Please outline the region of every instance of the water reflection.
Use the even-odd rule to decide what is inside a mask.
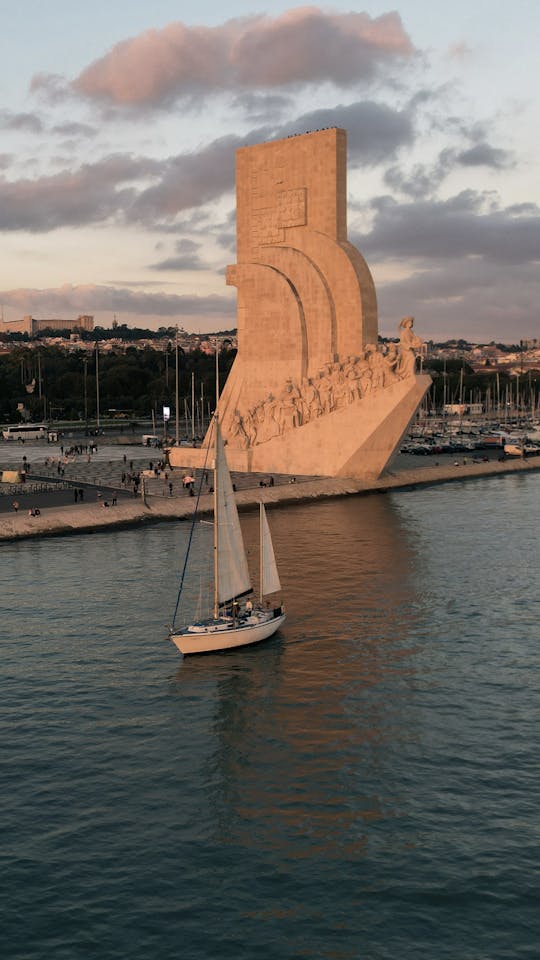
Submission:
[[[224,655],[184,660],[175,676],[176,691],[183,696],[199,696],[212,677],[214,747],[208,758],[205,779],[211,786],[210,803],[217,842],[260,847],[283,847],[291,857],[324,857],[364,856],[371,824],[399,816],[399,799],[392,794],[392,755],[410,735],[408,715],[412,709],[410,684],[415,678],[416,624],[422,612],[414,539],[387,497],[371,497],[273,511],[270,517],[288,613],[287,623],[278,636],[264,645]],[[256,557],[256,516],[245,517],[244,529],[251,556]],[[388,795],[381,796],[380,786],[388,781]]]

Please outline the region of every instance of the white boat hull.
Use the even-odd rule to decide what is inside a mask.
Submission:
[[[276,614],[263,612],[241,620],[232,621],[232,618],[224,618],[190,626],[184,630],[170,633],[170,638],[184,656],[192,654],[223,651],[257,643],[270,637],[276,632],[285,620],[285,613]]]

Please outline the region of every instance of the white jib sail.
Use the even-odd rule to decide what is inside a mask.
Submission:
[[[281,587],[279,576],[276,563],[272,540],[265,509],[261,502],[260,507],[261,561],[261,595],[263,596],[280,591]]]
[[[217,434],[216,451],[215,480],[217,500],[218,547],[217,570],[217,592],[219,604],[225,603],[251,590],[251,581],[248,568],[244,544],[230,474],[226,460],[223,442],[218,424],[216,423]]]

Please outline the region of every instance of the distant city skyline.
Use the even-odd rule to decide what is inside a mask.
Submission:
[[[296,8],[271,0],[263,6],[235,0],[224,9],[208,0],[180,7],[172,0],[103,2],[82,6],[63,0],[32,1],[3,11],[3,69],[0,84],[0,233],[0,302],[5,320],[92,314],[97,325],[120,323],[153,328],[177,324],[193,332],[236,327],[236,291],[225,286],[225,265],[235,262],[234,163],[236,147],[329,126],[347,129],[349,238],[366,257],[378,289],[380,334],[394,336],[401,315],[414,314],[418,331],[425,339],[517,342],[540,334],[540,235],[537,58],[540,10],[531,0],[513,7],[496,0],[486,6],[458,0],[450,6],[422,0],[405,0],[396,7],[379,2]]]

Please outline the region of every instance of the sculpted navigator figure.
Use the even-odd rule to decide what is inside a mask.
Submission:
[[[387,352],[383,358],[385,366],[384,381],[385,385],[396,381],[400,375],[398,374],[399,358],[398,345],[393,342],[388,344]]]
[[[236,409],[232,423],[230,443],[234,444],[238,442],[245,450],[249,446],[250,440],[244,428],[243,419]]]
[[[414,375],[416,358],[416,351],[422,347],[423,341],[413,331],[414,318],[411,316],[407,316],[400,321],[400,333],[399,356],[398,372],[401,378],[405,378]]]

